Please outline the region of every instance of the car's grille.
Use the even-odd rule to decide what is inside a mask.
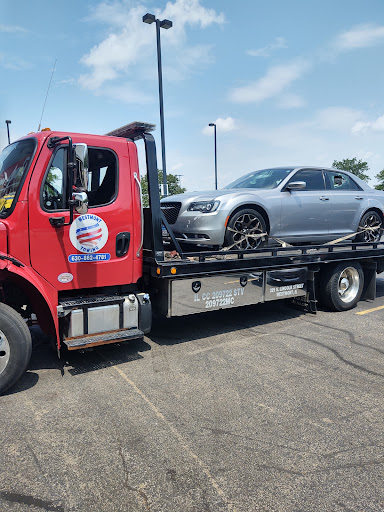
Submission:
[[[161,208],[168,223],[171,224],[175,224],[176,221],[181,207],[181,203],[179,202],[170,202],[164,203],[165,202],[161,203]]]

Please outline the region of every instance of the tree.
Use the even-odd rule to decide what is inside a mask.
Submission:
[[[361,179],[367,182],[370,178],[365,172],[369,171],[368,163],[361,160],[359,160],[355,157],[351,159],[344,159],[340,161],[334,160],[332,167],[341,170],[347,171],[353,173]]]
[[[384,190],[384,168],[383,170],[379,172],[379,173],[375,175],[375,177],[379,182],[375,187],[375,189],[380,190]]]
[[[186,191],[186,188],[182,188],[180,185],[180,181],[178,175],[168,174],[167,172],[168,195],[173,195],[183,193]],[[141,181],[143,200],[143,206],[147,207],[149,204],[148,186],[147,175],[141,177]],[[158,179],[160,186],[163,182],[163,171],[158,169]],[[161,198],[165,196],[160,195]]]

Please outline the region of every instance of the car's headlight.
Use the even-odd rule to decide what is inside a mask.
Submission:
[[[188,211],[198,211],[204,213],[209,213],[214,211],[217,210],[218,206],[220,205],[220,201],[203,201],[199,202],[192,202],[188,208]]]

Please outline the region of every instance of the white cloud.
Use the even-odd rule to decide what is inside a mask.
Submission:
[[[336,132],[348,134],[353,130],[353,127],[361,118],[363,114],[359,111],[345,107],[328,107],[317,112],[313,120],[312,125],[318,129],[329,132]]]
[[[264,47],[258,49],[252,50],[247,50],[247,54],[251,56],[258,57],[269,57],[274,50],[278,49],[287,48],[287,46],[285,38],[281,37],[276,37],[274,41]]]
[[[146,63],[148,58],[152,58],[156,47],[154,26],[150,27],[142,22],[142,16],[149,10],[142,4],[131,7],[131,3],[126,0],[111,2],[103,2],[94,9],[89,19],[109,25],[110,33],[102,42],[92,48],[80,61],[88,68],[89,72],[80,76],[79,82],[84,88],[96,91],[103,86],[105,82],[111,81],[133,72],[134,67],[136,76],[146,74]],[[177,80],[187,77],[197,68],[208,64],[212,61],[210,46],[205,45],[191,46],[187,45],[186,27],[190,25],[205,28],[213,24],[224,24],[224,15],[216,13],[215,9],[208,9],[200,5],[200,0],[174,0],[167,3],[163,11],[155,11],[156,16],[162,19],[171,19],[175,25],[169,30],[162,30],[162,48],[171,47],[173,61],[178,62],[169,73],[163,73],[167,78]]]
[[[278,101],[278,106],[283,109],[287,109],[300,108],[306,105],[306,101],[301,97],[299,95],[293,94],[283,94],[280,98],[279,103]]]
[[[0,32],[11,33],[22,33],[27,32],[27,30],[21,26],[11,25],[0,24]]]
[[[225,133],[234,131],[238,129],[238,127],[236,121],[232,117],[228,117],[226,118],[219,118],[214,121],[214,124],[216,124],[216,128],[217,132]],[[207,125],[203,128],[202,133],[205,135],[212,135],[214,132],[214,128]]]
[[[380,116],[375,120],[371,121],[365,121],[359,120],[353,125],[352,129],[352,133],[357,134],[365,133],[366,132],[370,130],[374,131],[375,132],[379,132],[384,131],[384,115]]]
[[[153,101],[152,97],[148,95],[141,91],[139,87],[129,83],[124,83],[117,85],[107,85],[95,91],[95,96],[105,96],[124,103],[143,104],[148,104]]]
[[[309,66],[309,62],[302,59],[298,59],[287,64],[271,67],[263,77],[257,81],[245,86],[233,89],[230,94],[230,98],[233,102],[240,103],[258,103],[270,98],[280,95],[291,83],[300,78],[307,70]]]
[[[29,69],[31,69],[32,66],[30,61],[27,61],[18,57],[1,53],[0,54],[0,67],[14,71],[23,71]]]
[[[384,26],[381,26],[373,24],[365,24],[356,26],[347,31],[342,33],[335,38],[332,44],[333,49],[339,52],[350,51],[359,48],[371,47],[384,42]]]

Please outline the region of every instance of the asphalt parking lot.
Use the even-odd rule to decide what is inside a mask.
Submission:
[[[375,512],[384,510],[383,320],[384,312],[384,278],[378,278],[378,296],[375,302],[361,302],[356,309],[345,313],[318,312],[317,316],[298,312],[279,302],[157,322],[150,336],[139,342],[123,345],[102,347],[86,353],[72,353],[61,363],[37,332],[34,336],[35,346],[29,370],[14,388],[0,398],[2,443],[0,454],[0,511],[191,512],[254,512]]]

